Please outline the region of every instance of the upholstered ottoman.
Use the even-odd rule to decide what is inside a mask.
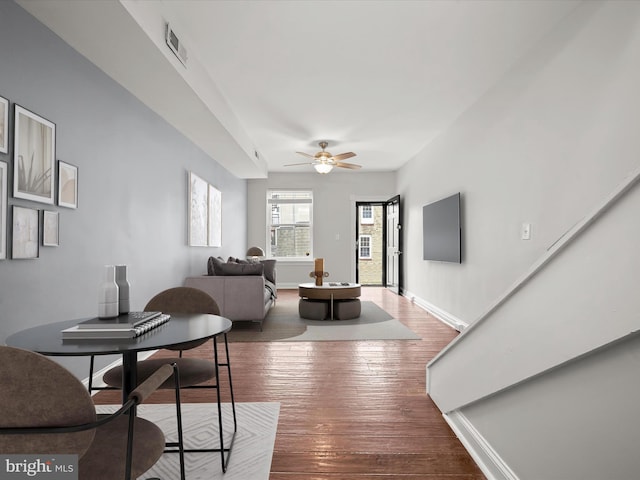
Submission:
[[[323,300],[314,300],[303,298],[299,299],[299,317],[312,320],[323,320],[327,318],[329,313],[329,305],[327,301]]]
[[[356,298],[357,299],[351,299],[335,300],[333,309],[333,316],[335,320],[345,320],[357,318],[361,315],[361,304],[360,300]]]

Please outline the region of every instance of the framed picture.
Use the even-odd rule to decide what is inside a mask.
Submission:
[[[12,205],[12,258],[17,259],[26,259],[37,258],[39,254],[39,219],[38,210],[20,206]]]
[[[4,162],[0,162],[0,259],[6,259],[7,257],[6,253],[7,223],[7,205],[8,195],[7,190],[8,186],[7,175],[7,164]]]
[[[189,172],[189,230],[188,234],[190,246],[208,246],[208,183],[192,172]]]
[[[59,246],[59,214],[58,212],[43,210],[43,224],[42,228],[43,234],[43,246]]]
[[[54,204],[55,148],[55,124],[15,104],[14,133],[14,149],[13,170],[14,182],[13,197],[20,198],[50,204]]]
[[[75,166],[59,160],[58,163],[58,205],[64,207],[72,208],[76,209],[78,206],[78,168]]]
[[[3,97],[0,97],[0,153],[8,153],[8,133],[9,111],[9,101]]]
[[[208,223],[209,227],[208,240],[208,245],[214,247],[221,247],[221,231],[222,227],[221,220],[222,200],[220,191],[211,185],[209,185],[208,204]]]

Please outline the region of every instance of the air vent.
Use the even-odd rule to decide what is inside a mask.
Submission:
[[[166,42],[171,51],[173,52],[181,63],[186,67],[187,59],[188,58],[186,49],[168,23],[167,22],[166,29]]]

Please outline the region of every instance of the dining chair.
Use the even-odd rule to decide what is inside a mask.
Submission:
[[[219,431],[219,448],[185,448],[184,453],[201,452],[220,452],[223,473],[227,468],[229,459],[237,430],[237,422],[231,374],[227,336],[223,334],[225,355],[224,364],[218,361],[218,343],[215,336],[212,340],[213,348],[213,360],[183,356],[183,352],[197,347],[205,343],[208,339],[184,343],[166,349],[180,352],[177,357],[147,359],[137,362],[137,374],[140,381],[144,380],[156,369],[165,364],[175,363],[178,367],[179,384],[181,389],[216,389],[217,414]],[[201,290],[189,287],[175,287],[160,292],[145,305],[144,311],[159,311],[165,313],[193,314],[197,313],[219,315],[220,311],[216,301],[208,294]],[[223,417],[219,373],[219,367],[226,367],[228,378],[233,424],[233,432],[227,448],[224,444]],[[104,383],[111,387],[122,388],[122,366],[117,366],[106,372],[103,377]],[[174,388],[173,379],[169,379],[160,386],[161,389]],[[176,452],[177,442],[167,442],[167,452]],[[178,402],[177,407],[179,417],[182,409]]]
[[[178,386],[177,366],[166,364],[154,372],[129,395],[127,401],[113,414],[97,414],[91,397],[80,380],[58,363],[38,353],[7,346],[0,346],[0,411],[0,451],[4,455],[41,455],[51,461],[51,457],[62,455],[78,455],[78,472],[80,480],[128,480],[137,478],[154,465],[162,455],[165,447],[165,437],[160,428],[151,422],[135,415],[135,408],[163,383],[170,379]],[[179,401],[179,388],[175,388],[177,401]]]

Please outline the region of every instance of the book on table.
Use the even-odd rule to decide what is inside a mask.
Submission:
[[[88,327],[82,323],[61,331],[63,340],[76,339],[80,340],[89,339],[128,339],[137,337],[150,331],[169,321],[170,315],[157,312],[157,314],[147,318],[141,322],[129,323],[111,324],[106,328],[100,328],[99,324],[94,327]]]
[[[78,323],[78,328],[83,329],[119,329],[135,327],[147,321],[159,316],[162,312],[156,311],[148,312],[139,311],[135,312],[130,312],[126,314],[122,314],[117,317],[113,318],[104,319],[96,317]]]

